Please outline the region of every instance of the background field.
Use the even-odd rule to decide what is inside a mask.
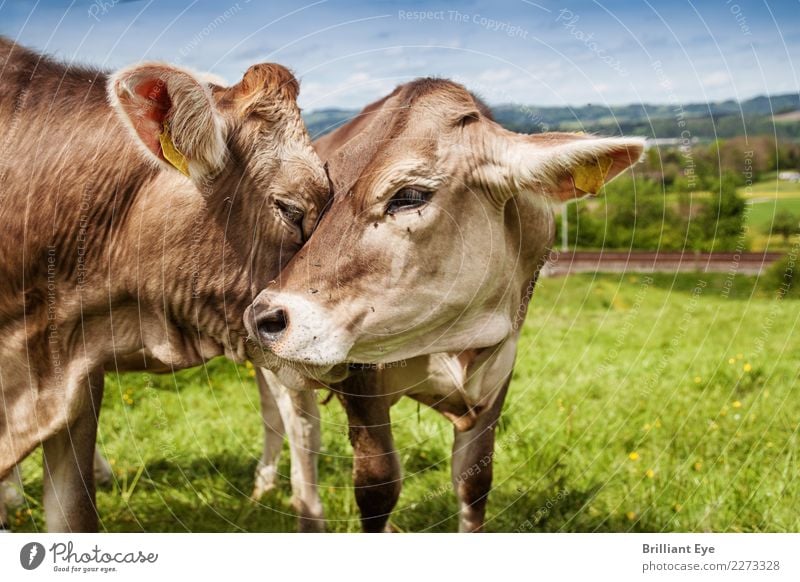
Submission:
[[[500,531],[800,531],[800,488],[798,366],[800,301],[776,300],[774,291],[750,278],[687,274],[679,276],[581,275],[541,281],[527,320],[514,379],[499,432],[494,491],[489,501],[488,530]],[[103,528],[112,531],[293,531],[294,526],[288,481],[257,505],[248,499],[262,438],[257,391],[249,369],[217,360],[206,367],[171,376],[109,375],[99,440],[115,470],[117,483],[97,495]],[[401,531],[456,531],[456,502],[449,486],[449,451],[452,429],[438,414],[407,400],[393,410],[395,433],[405,471],[404,489],[392,522]],[[335,401],[323,408],[324,453],[321,460],[322,493],[331,531],[358,531],[357,512],[350,486],[350,456],[342,411]],[[23,465],[29,505],[12,516],[12,526],[22,531],[42,530],[40,454],[36,454]],[[282,472],[288,476],[288,459],[283,459]]]
[[[749,188],[740,188],[738,192],[751,206],[747,218],[747,224],[750,230],[751,244],[751,250],[779,249],[787,245],[778,235],[769,236],[770,229],[781,212],[788,212],[796,216],[800,216],[800,182],[781,181],[769,174],[763,181],[755,183]]]

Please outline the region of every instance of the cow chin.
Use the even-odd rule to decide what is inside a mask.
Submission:
[[[249,339],[246,343],[247,358],[254,366],[273,370],[279,368],[283,365],[283,361],[277,356],[257,342]]]
[[[311,363],[288,360],[279,356],[255,342],[247,342],[248,358],[254,366],[270,370],[281,380],[284,385],[294,388],[316,388],[320,386],[309,386],[307,382],[308,379],[324,384],[328,384],[342,381],[348,374],[348,365],[343,363],[336,365],[331,364],[323,365],[316,365]]]

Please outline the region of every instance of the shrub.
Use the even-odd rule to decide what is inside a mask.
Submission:
[[[780,260],[771,265],[762,278],[762,284],[765,289],[771,292],[782,294],[784,298],[800,298],[800,276],[797,272],[800,267],[797,254],[791,253],[785,256]]]
[[[785,244],[791,236],[800,233],[800,218],[792,213],[793,212],[783,209],[777,212],[772,223],[769,228],[769,233],[775,235],[781,235]]]

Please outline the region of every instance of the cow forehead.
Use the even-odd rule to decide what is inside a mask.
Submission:
[[[330,197],[330,186],[325,169],[310,145],[306,147],[300,146],[284,152],[280,165],[285,169],[280,178],[286,181],[285,188],[289,193],[306,199],[321,208]]]
[[[270,170],[278,168],[284,163],[299,164],[309,169],[318,179],[324,177],[321,163],[312,146],[298,109],[287,104],[280,117],[267,118],[257,114],[249,114],[245,118],[233,121],[230,131],[229,146],[244,159],[248,159],[251,166]],[[301,174],[308,174],[301,166]]]
[[[459,120],[466,115],[477,113],[477,106],[465,89],[463,95],[456,93],[457,98],[450,94],[438,92],[424,95],[409,103],[404,103],[401,98],[387,100],[381,111],[366,129],[337,150],[328,162],[336,196],[345,195],[364,188],[369,189],[378,180],[382,182],[388,179],[402,179],[403,174],[410,176],[423,174],[427,171],[439,173],[436,165],[440,151],[459,153]]]

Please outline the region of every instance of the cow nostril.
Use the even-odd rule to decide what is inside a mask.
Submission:
[[[288,326],[288,318],[284,308],[274,308],[257,316],[256,323],[259,335],[264,341],[275,341],[283,332]]]

